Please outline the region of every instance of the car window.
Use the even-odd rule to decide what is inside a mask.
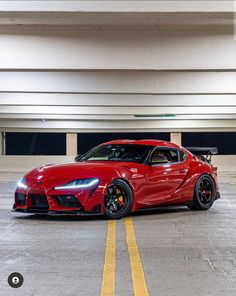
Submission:
[[[143,145],[119,144],[118,144],[116,145],[103,145],[98,147],[87,154],[80,160],[83,161],[114,161],[135,162],[142,163],[146,157],[151,147]]]
[[[172,149],[167,149],[157,148],[153,153],[151,156],[151,163],[158,164],[170,163],[174,163],[179,161],[178,154],[178,150]]]

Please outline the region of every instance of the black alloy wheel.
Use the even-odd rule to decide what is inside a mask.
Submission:
[[[193,201],[193,205],[189,206],[189,208],[196,210],[207,210],[211,208],[215,200],[216,192],[215,184],[212,178],[208,175],[202,175],[198,180],[195,186]]]
[[[127,215],[130,211],[132,207],[133,201],[133,195],[132,191],[130,187],[125,181],[117,179],[112,182],[107,188],[104,200],[104,211],[106,216],[112,219],[118,219]]]

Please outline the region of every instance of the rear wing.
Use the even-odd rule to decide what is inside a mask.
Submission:
[[[193,154],[195,155],[203,161],[209,163],[209,164],[211,163],[212,155],[214,155],[218,154],[218,150],[217,147],[185,147],[185,149],[189,151]]]

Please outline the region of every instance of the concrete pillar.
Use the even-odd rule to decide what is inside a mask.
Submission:
[[[66,136],[66,155],[71,156],[76,156],[77,154],[77,134],[73,133],[67,133]]]
[[[3,141],[2,132],[0,132],[0,155],[4,154],[2,153],[3,151],[2,152],[3,148],[2,150],[3,146]]]
[[[182,144],[182,134],[179,132],[174,132],[172,133],[171,134],[171,142],[172,142],[176,144],[181,146]]]
[[[1,132],[0,133],[0,155],[5,155],[5,149],[6,151],[5,146],[5,133]]]

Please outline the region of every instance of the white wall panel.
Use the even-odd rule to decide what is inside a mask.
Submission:
[[[47,0],[39,1],[19,0],[15,1],[13,0],[9,1],[1,0],[0,5],[0,11],[5,12],[59,12],[111,12],[157,12],[208,12],[232,12],[233,8],[233,1],[222,0],[208,1],[209,0],[185,1],[178,0],[166,1],[161,0],[155,1],[151,1],[147,0],[143,1],[136,1],[112,0],[106,1],[92,0],[80,1],[68,0],[60,1],[56,0],[52,1]]]
[[[11,69],[122,69],[152,69],[156,70],[165,69],[169,70],[178,69],[236,69],[236,45],[234,38],[233,26],[229,29],[223,29],[219,27],[213,30],[208,29],[187,31],[181,30],[177,31],[173,30],[125,30],[121,31],[97,30],[91,31],[68,27],[51,28],[47,27],[39,28],[35,27],[17,28],[13,26],[8,28],[0,27],[0,34],[1,53],[0,60],[0,68]]]
[[[139,94],[91,94],[85,93],[81,94],[39,93],[0,93],[0,110],[3,105],[15,106],[19,105],[28,106],[26,105],[36,106],[87,106],[174,106],[236,106],[236,94],[231,94],[219,95],[215,94],[191,95],[186,95],[182,94],[172,95]]]
[[[236,94],[236,72],[215,72],[173,71],[169,72],[161,71],[90,71],[68,72],[16,72],[0,71],[0,92],[48,92],[71,93],[111,93],[156,94]]]

